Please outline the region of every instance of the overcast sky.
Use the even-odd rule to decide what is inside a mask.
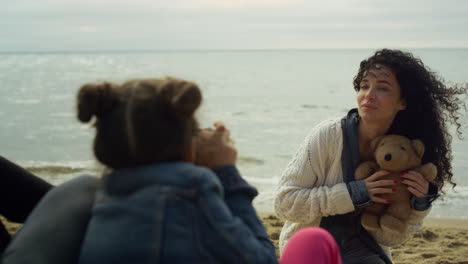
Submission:
[[[468,0],[319,0],[131,0],[3,0],[0,9],[0,52],[17,51],[54,51],[196,49],[296,49],[319,48],[371,48],[388,47],[397,48],[468,47]]]

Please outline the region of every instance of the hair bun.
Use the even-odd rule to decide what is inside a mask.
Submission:
[[[197,85],[189,82],[184,82],[177,91],[172,101],[174,108],[178,110],[179,114],[185,116],[191,116],[201,104],[202,98],[201,92]]]
[[[101,84],[86,84],[81,87],[78,93],[77,98],[78,118],[81,122],[85,123],[89,122],[92,118],[94,116],[98,117],[111,109],[114,101],[115,101],[115,93],[112,92],[114,85],[110,83],[106,82]]]
[[[184,119],[189,117],[193,115],[193,114],[200,105],[202,100],[202,95],[200,90],[198,86],[194,83],[182,80],[167,78],[165,82],[161,87],[159,95],[160,99],[164,101],[170,107],[170,111],[178,117]]]

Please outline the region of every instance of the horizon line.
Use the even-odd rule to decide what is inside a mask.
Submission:
[[[313,48],[211,48],[213,49],[206,48],[196,49],[192,48],[176,49],[119,49],[111,50],[113,49],[105,50],[104,49],[88,50],[48,50],[0,50],[0,54],[14,54],[43,53],[138,53],[161,52],[243,52],[256,51],[254,52],[263,51],[306,51],[329,50],[331,51],[336,50],[377,50],[385,48],[383,47],[334,47],[317,47]],[[445,50],[468,49],[468,47],[389,47],[389,49],[414,50]]]

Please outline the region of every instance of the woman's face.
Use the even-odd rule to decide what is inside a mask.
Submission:
[[[391,124],[397,113],[406,108],[406,104],[400,96],[400,87],[395,75],[391,69],[383,65],[377,64],[366,72],[360,83],[360,88],[357,94],[358,110],[361,119],[367,122],[378,123]]]

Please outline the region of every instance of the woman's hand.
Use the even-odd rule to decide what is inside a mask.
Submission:
[[[213,169],[231,165],[235,165],[237,158],[237,151],[234,146],[234,144],[229,135],[230,133],[228,129],[220,122],[216,122],[214,125],[215,130],[209,129],[201,129],[196,138],[196,155],[195,164]]]
[[[373,173],[369,178],[364,179],[368,192],[370,198],[374,203],[388,204],[392,201],[385,199],[378,196],[380,194],[391,194],[397,191],[393,188],[389,188],[386,186],[394,186],[400,182],[392,180],[378,180],[385,176],[390,174],[391,172],[384,170]]]
[[[427,195],[429,191],[429,182],[424,178],[422,174],[416,171],[410,170],[411,171],[401,172],[401,177],[405,179],[401,182],[407,186],[407,190],[411,193],[416,197],[423,197]]]

